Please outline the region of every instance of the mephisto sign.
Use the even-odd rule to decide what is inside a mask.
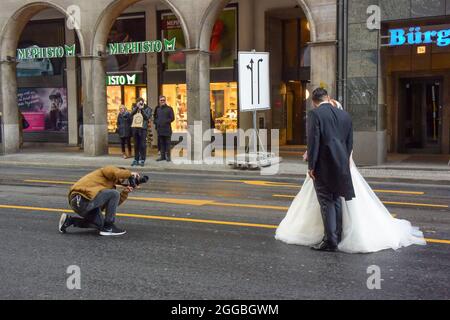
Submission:
[[[435,43],[440,47],[450,46],[450,29],[432,30],[426,31],[422,31],[421,27],[412,27],[408,29],[408,32],[403,29],[393,29],[389,30],[390,41],[389,44],[391,46],[414,45],[428,44]]]
[[[147,53],[151,53],[172,52],[176,51],[176,38],[168,39],[149,41],[117,43],[108,44],[107,54],[112,55],[123,55]],[[56,47],[40,47],[34,46],[27,48],[17,49],[17,60],[43,59],[47,59],[69,57],[75,57],[76,53],[76,44],[71,45],[67,45]]]

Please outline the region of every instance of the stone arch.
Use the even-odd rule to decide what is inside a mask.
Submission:
[[[2,152],[7,153],[16,153],[19,149],[19,130],[17,100],[17,91],[16,64],[15,60],[17,47],[22,33],[25,27],[32,17],[44,10],[49,9],[55,9],[60,12],[66,17],[68,17],[67,11],[63,8],[51,2],[33,2],[18,8],[11,17],[7,20],[0,33],[0,65],[1,69],[0,82],[1,87],[0,96],[0,102],[1,104],[3,133]],[[80,44],[80,52],[83,53],[85,48],[84,43],[84,39],[80,30],[75,30]]]
[[[201,27],[200,32],[198,36],[197,43],[197,47],[205,51],[209,51],[209,45],[212,29],[214,24],[221,12],[230,1],[231,0],[212,0],[205,13],[200,23]],[[310,25],[311,42],[315,42],[317,39],[316,26],[314,18],[311,10],[309,5],[306,0],[296,0],[306,16]]]
[[[104,51],[108,35],[115,21],[120,15],[121,13],[134,4],[143,0],[114,0],[102,11],[94,28],[94,34],[91,47],[91,54],[94,56],[98,55],[98,51]],[[170,0],[158,0],[160,1],[168,6],[173,13],[177,16],[184,34],[187,48],[191,47],[190,40],[186,23],[183,16],[174,4],[172,4]]]
[[[47,9],[55,9],[63,14],[67,17],[68,15],[65,9],[56,4],[49,2],[34,2],[23,6],[16,11],[7,21],[0,33],[1,37],[1,49],[0,54],[2,62],[8,56],[15,57],[18,42],[22,32],[26,25],[31,19],[34,16],[40,12]],[[79,40],[81,53],[84,53],[85,46],[83,37],[80,30],[75,30]]]

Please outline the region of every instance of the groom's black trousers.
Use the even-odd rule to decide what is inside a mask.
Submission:
[[[325,236],[324,241],[330,245],[336,247],[339,243],[341,239],[342,231],[342,206],[341,197],[329,191],[327,187],[319,181],[315,181],[314,184],[319,204],[320,204],[322,217],[325,231]]]

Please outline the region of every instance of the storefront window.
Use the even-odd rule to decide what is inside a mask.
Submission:
[[[229,83],[212,83],[210,86],[210,95],[212,116],[214,121],[215,129],[222,132],[229,131],[233,131],[237,130],[238,123],[237,94],[237,82],[231,82]],[[163,85],[162,92],[167,98],[167,102],[174,110],[175,116],[175,120],[171,128],[176,132],[182,132],[187,130],[187,93],[186,84],[167,84]]]
[[[138,97],[142,97],[147,103],[147,95],[146,82],[144,74],[146,58],[146,54],[132,54],[128,55],[109,55],[106,62],[107,77],[106,81],[107,85],[108,121],[108,131],[113,134],[116,129],[117,118],[119,113],[119,109],[122,104],[129,110],[131,110]],[[134,14],[127,14],[118,18],[111,29],[108,39],[108,43],[127,42],[142,41],[146,40],[145,27],[145,15],[140,13]]]
[[[117,117],[119,112],[120,105],[122,104],[122,91],[120,86],[108,86],[107,89],[107,107],[108,131],[112,133],[115,132],[116,128]]]

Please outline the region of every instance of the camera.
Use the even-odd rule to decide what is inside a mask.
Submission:
[[[147,183],[149,179],[149,177],[148,176],[144,176],[140,177],[131,176],[128,180],[128,185],[133,188],[135,188],[139,186],[140,184]]]

